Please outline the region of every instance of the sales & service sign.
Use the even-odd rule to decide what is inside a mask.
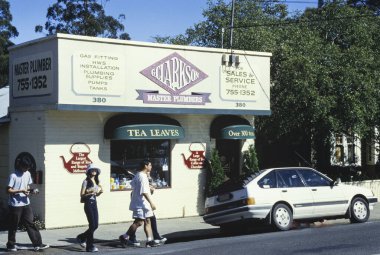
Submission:
[[[51,52],[46,52],[38,54],[28,56],[21,58],[15,59],[12,64],[12,92],[14,98],[20,97],[37,96],[48,95],[52,93],[53,75],[53,60]]]
[[[194,65],[177,53],[174,53],[144,69],[140,73],[156,84],[168,93],[159,93],[159,91],[145,90],[137,90],[139,95],[137,100],[143,100],[144,103],[151,104],[167,104],[190,105],[204,105],[212,101],[209,100],[210,93],[194,92],[194,91],[189,94],[181,94],[208,77],[207,75]]]
[[[257,100],[257,95],[258,81],[255,74],[251,68],[243,63],[240,63],[239,67],[227,66],[222,66],[220,70],[220,96],[223,100],[230,101],[251,101],[253,102]]]

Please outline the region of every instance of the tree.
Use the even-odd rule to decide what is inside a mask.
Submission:
[[[57,3],[54,4],[47,9],[47,20],[44,26],[38,25],[34,28],[36,32],[42,32],[45,28],[47,35],[52,35],[58,33],[64,33],[78,35],[84,35],[97,37],[118,38],[118,33],[125,30],[121,20],[125,19],[125,15],[120,15],[118,20],[112,17],[106,15],[102,4],[99,4],[97,0],[57,0]],[[121,39],[129,40],[131,38],[127,32],[119,35],[120,40]]]
[[[0,0],[0,87],[6,85],[8,81],[8,66],[9,58],[8,47],[15,45],[9,40],[12,38],[18,36],[18,32],[16,28],[11,24],[12,20],[12,16],[10,12],[10,5],[8,1],[4,0]]]
[[[281,142],[283,146],[284,160],[293,154],[299,155],[298,161],[288,161],[292,166],[296,162],[311,162],[311,146],[315,152],[316,166],[323,171],[330,165],[331,136],[335,133],[356,133],[363,137],[379,125],[380,99],[379,87],[380,81],[379,35],[380,27],[379,17],[374,15],[372,10],[365,7],[355,8],[340,0],[325,2],[322,8],[309,9],[294,16],[288,16],[285,6],[271,1],[237,0],[235,6],[233,49],[272,52],[271,67],[271,105],[272,115],[255,118],[258,141],[262,137],[267,138],[256,143],[260,161],[264,163],[260,153],[268,154],[268,149],[264,150],[258,148],[265,142],[264,146],[275,148]],[[160,38],[165,42],[214,47],[221,47],[222,28],[229,28],[230,6],[223,1],[209,1],[209,8],[203,12],[206,20],[186,30],[185,34],[174,37]],[[266,162],[273,161],[273,157]],[[275,156],[281,156],[279,152]]]
[[[243,156],[243,171],[245,175],[246,176],[258,171],[259,170],[259,166],[256,151],[254,145],[251,144],[248,149],[247,151],[244,151]]]
[[[225,175],[224,170],[221,163],[218,151],[214,148],[213,148],[211,152],[211,157],[210,161],[205,160],[206,166],[207,175],[206,178],[206,196],[211,194],[223,183],[225,179]]]

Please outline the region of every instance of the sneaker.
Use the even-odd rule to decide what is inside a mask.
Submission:
[[[119,240],[123,248],[125,248],[127,244],[127,239],[125,239],[123,235],[120,235],[119,238]]]
[[[86,241],[83,240],[79,238],[79,235],[76,239],[79,244],[82,248],[86,248]]]
[[[160,236],[159,238],[154,240],[155,243],[160,244],[164,244],[167,240],[167,238]]]
[[[34,251],[37,251],[46,249],[50,247],[51,246],[44,244],[40,244],[42,245],[36,246],[34,247]]]
[[[136,240],[132,240],[128,239],[127,241],[127,245],[129,246],[136,247],[140,247],[141,243]]]
[[[7,251],[12,251],[13,252],[17,251],[17,247],[14,245],[10,245],[8,246],[7,244]]]
[[[160,245],[158,244],[157,244],[153,239],[152,241],[146,242],[146,247],[156,247]]]
[[[98,252],[99,251],[97,247],[93,246],[92,248],[88,249],[86,249],[86,252]]]

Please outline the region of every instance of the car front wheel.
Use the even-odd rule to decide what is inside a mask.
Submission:
[[[353,223],[363,223],[367,221],[369,217],[369,208],[368,204],[363,198],[357,197],[352,200],[350,207],[351,213],[350,222]]]
[[[275,228],[279,230],[284,231],[289,230],[292,224],[293,220],[292,212],[288,206],[284,204],[277,204],[274,208],[272,212],[272,223]]]

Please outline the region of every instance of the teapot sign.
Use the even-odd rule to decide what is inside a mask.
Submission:
[[[64,156],[60,156],[63,162],[64,166],[64,167],[68,172],[73,173],[85,173],[87,169],[87,166],[93,162],[88,158],[88,156],[91,151],[88,145],[84,143],[76,143],[72,145],[70,149],[70,153],[73,155],[71,159],[67,161],[65,160]]]
[[[181,154],[183,158],[185,165],[190,169],[201,169],[204,167],[205,155],[205,146],[201,143],[197,143],[195,144],[199,144],[202,146],[195,146],[193,142],[189,147],[189,151],[191,152],[190,156],[186,159],[184,154],[183,153]],[[196,151],[195,148],[197,147],[198,147]]]

